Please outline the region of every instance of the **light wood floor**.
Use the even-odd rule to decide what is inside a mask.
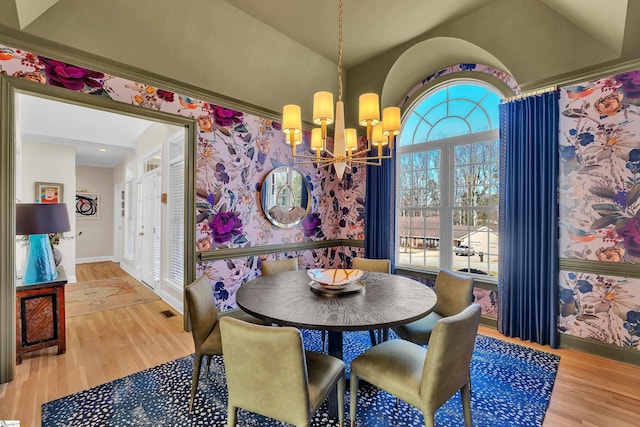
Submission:
[[[67,354],[56,356],[54,347],[26,354],[23,363],[17,367],[14,381],[0,386],[0,419],[20,419],[23,427],[40,426],[41,404],[80,391],[183,356],[193,352],[193,342],[190,334],[182,330],[182,316],[167,318],[159,312],[170,309],[163,301],[146,303],[67,319]],[[481,327],[480,333],[560,355],[561,360],[549,407],[544,422],[545,427],[583,426],[632,427],[640,425],[640,396],[637,385],[640,374],[640,367],[610,360],[568,349],[552,350],[546,347],[505,338],[491,328]],[[76,274],[81,281],[121,276],[126,274],[111,262],[78,266]]]

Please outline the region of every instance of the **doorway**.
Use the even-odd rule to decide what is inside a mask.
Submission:
[[[15,217],[16,188],[18,184],[16,155],[20,153],[20,135],[15,131],[20,117],[16,104],[16,95],[21,94],[34,96],[119,114],[148,119],[156,122],[182,127],[185,147],[184,154],[184,209],[183,222],[184,232],[182,265],[183,269],[182,286],[195,279],[195,237],[193,232],[195,225],[192,213],[193,203],[195,199],[194,176],[196,125],[193,119],[161,112],[149,110],[99,97],[1,75],[0,84],[1,103],[0,110],[0,188],[0,252],[4,254],[0,266],[0,282],[7,284],[16,282]],[[0,286],[0,383],[13,380],[15,357],[15,286]],[[175,297],[174,302],[178,301],[182,309],[183,298]],[[68,188],[75,197],[75,184]],[[113,186],[104,193],[113,195]]]

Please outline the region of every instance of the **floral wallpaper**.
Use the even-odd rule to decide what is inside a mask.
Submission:
[[[559,180],[560,226],[560,255],[567,258],[624,263],[639,263],[640,256],[640,70],[629,72],[573,86],[562,88],[560,99],[560,150],[561,166]]]
[[[561,271],[559,296],[560,306],[560,316],[558,326],[560,332],[576,336],[593,339],[622,347],[637,349],[640,338],[640,279],[635,279],[586,273]]]
[[[139,82],[132,81],[37,55],[22,50],[0,45],[0,73],[151,109],[193,118],[197,123],[196,192],[196,251],[209,251],[221,248],[239,248],[320,240],[343,239],[363,239],[365,182],[365,169],[360,167],[348,168],[342,180],[338,180],[334,172],[311,165],[294,165],[305,176],[311,191],[311,213],[296,227],[282,230],[270,224],[262,213],[259,203],[260,185],[267,173],[275,167],[292,164],[289,147],[277,122],[226,108]],[[219,305],[223,309],[235,307],[235,293],[240,284],[258,275],[260,258],[245,258],[197,264],[197,271],[210,277],[215,287]],[[349,265],[352,251],[347,248],[330,248],[295,253],[304,268],[329,265],[338,266]],[[297,151],[303,154],[313,154],[309,147],[309,134],[306,133]]]
[[[559,245],[561,258],[596,260],[614,263],[637,264],[640,258],[640,69],[562,88],[560,95],[559,149],[560,157],[560,170],[559,174],[560,236]],[[640,279],[575,272],[562,271],[560,275],[559,301],[560,305],[559,331],[566,334],[594,339],[621,347],[636,348],[640,334]]]

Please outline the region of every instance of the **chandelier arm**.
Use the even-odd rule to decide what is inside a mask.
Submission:
[[[307,161],[298,161],[294,159],[294,164],[314,164],[319,168],[327,168],[333,164],[333,162],[329,163],[322,164],[318,164],[318,162],[309,160]]]
[[[296,155],[293,160],[300,159],[313,159],[313,162],[318,163],[333,163],[335,162],[334,158],[322,158],[318,159],[314,156],[300,155]]]
[[[352,160],[351,163],[368,165],[377,166],[381,166],[382,164],[381,162],[373,161],[364,161]],[[376,159],[377,161],[377,158]]]
[[[355,161],[353,162],[361,161],[365,161],[381,159],[389,159],[394,158],[390,155],[385,155],[387,156],[379,156],[381,157],[376,156],[356,157],[352,157],[347,159],[346,161]]]
[[[371,150],[371,148],[367,148],[369,149],[365,149],[352,153],[352,157],[354,157],[361,154],[370,152]],[[371,157],[378,157],[376,156],[368,156]]]

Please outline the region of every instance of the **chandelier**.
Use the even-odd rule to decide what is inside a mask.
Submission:
[[[380,117],[379,96],[375,93],[366,93],[359,96],[359,124],[366,127],[366,148],[358,149],[357,129],[345,128],[344,115],[344,104],[342,100],[342,19],[343,9],[342,0],[338,0],[338,100],[335,105],[335,117],[333,105],[333,93],[325,91],[315,92],[313,100],[313,123],[321,127],[312,129],[310,147],[316,155],[304,155],[296,152],[296,146],[302,144],[302,123],[300,106],[292,104],[283,106],[283,119],[282,128],[291,147],[294,164],[315,164],[319,167],[328,167],[333,165],[338,179],[342,179],[346,167],[350,168],[352,164],[363,164],[380,166],[383,159],[391,158],[394,137],[400,133],[400,109],[396,107],[387,107],[383,109],[381,122]],[[335,119],[333,145],[333,151],[327,150],[327,125],[333,124]],[[388,155],[382,152],[388,146]],[[375,146],[376,152],[372,153]]]

